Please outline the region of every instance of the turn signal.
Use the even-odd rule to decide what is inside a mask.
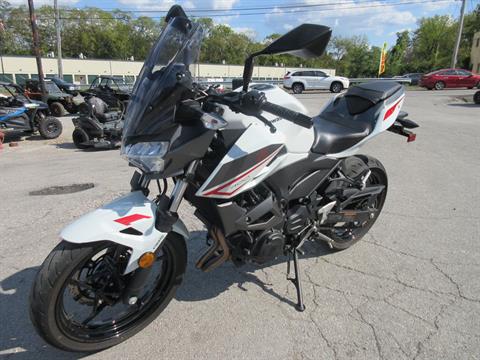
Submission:
[[[138,263],[139,267],[142,268],[148,268],[154,264],[156,257],[154,253],[150,252],[146,252],[139,258]]]

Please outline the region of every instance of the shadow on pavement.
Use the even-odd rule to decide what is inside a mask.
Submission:
[[[447,105],[454,107],[459,107],[476,108],[480,108],[480,104],[470,103],[452,103]]]
[[[89,354],[63,352],[48,345],[37,335],[30,321],[29,314],[29,295],[31,286],[39,267],[30,267],[17,272],[0,282],[0,302],[1,316],[0,358],[20,360],[33,359],[79,359]],[[201,301],[213,298],[228,290],[232,286],[236,286],[244,291],[248,291],[243,285],[252,282],[268,294],[294,307],[296,299],[293,293],[291,299],[286,298],[275,291],[275,284],[269,284],[259,279],[254,273],[257,270],[286,262],[286,258],[282,257],[276,260],[260,266],[248,264],[237,269],[230,261],[211,272],[204,273],[194,267],[196,258],[205,251],[205,231],[196,231],[191,233],[191,237],[187,243],[189,259],[184,281],[177,292],[176,297],[177,301]],[[308,241],[304,247],[306,254],[302,258],[323,256],[330,253],[329,247]]]
[[[20,360],[27,359],[76,359],[85,355],[64,352],[56,349],[46,344],[36,333],[30,321],[28,311],[29,292],[38,267],[31,267],[22,270],[1,281],[0,286],[1,329],[0,346],[0,358]]]
[[[189,260],[183,284],[177,291],[176,298],[179,301],[201,301],[213,298],[228,290],[233,285],[247,292],[244,283],[253,283],[270,295],[281,301],[293,306],[296,306],[296,295],[292,293],[292,298],[286,298],[275,291],[275,284],[266,283],[258,278],[253,272],[279,264],[284,264],[285,277],[282,281],[286,281],[286,266],[287,257],[284,256],[262,265],[248,264],[241,267],[237,267],[231,262],[227,262],[220,267],[210,272],[205,273],[195,268],[195,263],[197,259],[206,249],[205,241],[206,231],[197,231],[191,233],[191,237],[187,243]],[[302,259],[327,255],[332,252],[326,245],[315,242],[306,242],[303,248],[305,255],[300,255],[300,264]]]

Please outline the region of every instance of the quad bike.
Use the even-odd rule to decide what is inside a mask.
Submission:
[[[308,58],[322,55],[330,39],[331,29],[322,25],[303,24],[272,42],[264,49],[248,57],[244,65],[243,87],[224,94],[196,83],[190,70],[197,61],[203,36],[202,25],[189,20],[180,6],[173,6],[166,17],[166,25],[149,55],[137,80],[125,119],[121,155],[137,170],[130,181],[131,192],[81,217],[62,230],[60,242],[42,264],[34,281],[30,298],[31,319],[39,334],[52,345],[68,351],[97,351],[120,343],[143,329],[166,308],[181,283],[186,269],[188,232],[177,209],[184,198],[196,209],[195,214],[208,228],[208,246],[195,265],[202,271],[212,271],[228,260],[239,266],[246,263],[263,264],[284,256],[293,261],[294,275],[291,279],[297,290],[297,310],[304,310],[299,254],[306,241],[320,241],[334,249],[347,249],[365,236],[379,217],[386,199],[388,183],[386,170],[379,160],[367,155],[355,155],[360,147],[376,136],[388,130],[414,141],[416,136],[407,129],[418,126],[400,111],[406,96],[403,86],[394,82],[377,81],[349,88],[345,93],[337,95],[312,119],[298,99],[276,86],[250,84],[255,56],[286,53]],[[167,179],[174,180],[173,190],[168,192]],[[153,194],[155,183],[159,194]]]
[[[76,147],[80,149],[92,148],[103,149],[112,149],[120,146],[123,127],[123,111],[108,111],[108,106],[104,101],[96,97],[89,97],[86,101],[80,108],[80,116],[76,118],[72,119],[75,128],[72,134],[73,141]]]
[[[54,139],[61,135],[63,127],[61,122],[56,118],[48,115],[49,113],[48,105],[42,102],[31,100],[23,94],[23,90],[16,84],[0,82],[0,129],[22,130],[26,133],[33,133],[38,131],[43,138],[48,139]]]

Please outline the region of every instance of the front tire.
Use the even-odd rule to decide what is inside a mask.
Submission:
[[[67,110],[66,112],[64,105],[63,107],[62,103],[58,102],[55,101],[55,102],[50,103],[49,107],[52,114],[52,115],[56,117],[60,117],[66,114]]]
[[[48,117],[41,119],[38,125],[38,130],[41,136],[46,139],[53,139],[58,138],[61,134],[63,130],[63,126],[61,122],[57,118],[51,117]]]
[[[343,84],[337,81],[338,82],[334,82],[331,84],[330,91],[333,93],[338,93],[342,91],[343,89]]]
[[[152,270],[149,276],[153,276],[153,287],[145,292],[134,305],[125,304],[116,287],[119,280],[126,281],[131,278],[131,274],[121,275],[126,264],[125,256],[128,252],[128,248],[106,241],[81,244],[75,244],[62,241],[46,258],[35,278],[30,295],[30,318],[39,335],[48,343],[63,350],[79,352],[95,352],[116,345],[139,332],[158,316],[166,307],[173,297],[182,280],[185,271],[187,258],[186,246],[183,237],[175,233],[169,233],[159,250],[162,254],[158,256],[157,261],[153,266],[159,265],[161,272]],[[74,305],[94,309],[87,311],[87,319],[82,322],[75,317],[81,317],[78,310],[71,313],[67,310]],[[117,269],[115,277],[103,279],[108,273],[106,265],[95,273],[99,259],[109,266]],[[125,254],[114,261],[105,261],[106,254]],[[99,323],[99,318],[103,308],[108,308],[106,321]],[[82,280],[81,275],[84,270],[91,273],[91,280]],[[97,315],[90,319],[90,311],[99,311]],[[102,251],[103,255],[94,260]],[[101,285],[101,290],[96,290]],[[102,310],[97,310],[102,305]]]
[[[73,141],[75,146],[79,149],[87,149],[89,146],[84,143],[86,143],[90,140],[89,136],[86,132],[86,131],[81,128],[75,128],[72,134],[72,139]]]
[[[437,81],[439,82],[436,82],[434,86],[436,90],[443,90],[445,87],[445,83],[441,81]]]

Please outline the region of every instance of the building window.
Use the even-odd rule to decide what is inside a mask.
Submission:
[[[81,85],[85,85],[86,83],[86,77],[85,75],[81,75],[75,74],[74,77],[74,82]]]
[[[2,73],[4,74],[0,74],[0,81],[6,82],[10,82],[9,83],[13,82],[13,76],[12,74]]]
[[[15,74],[15,80],[16,84],[21,85],[21,86],[25,85],[25,81],[30,78],[28,74]]]
[[[129,75],[125,75],[125,83],[130,84],[134,84],[135,80],[135,76]]]
[[[64,74],[63,76],[63,80],[68,83],[73,83],[73,75],[69,74]]]
[[[94,80],[99,76],[95,75],[89,75],[87,76],[88,80],[88,84],[92,84]]]

